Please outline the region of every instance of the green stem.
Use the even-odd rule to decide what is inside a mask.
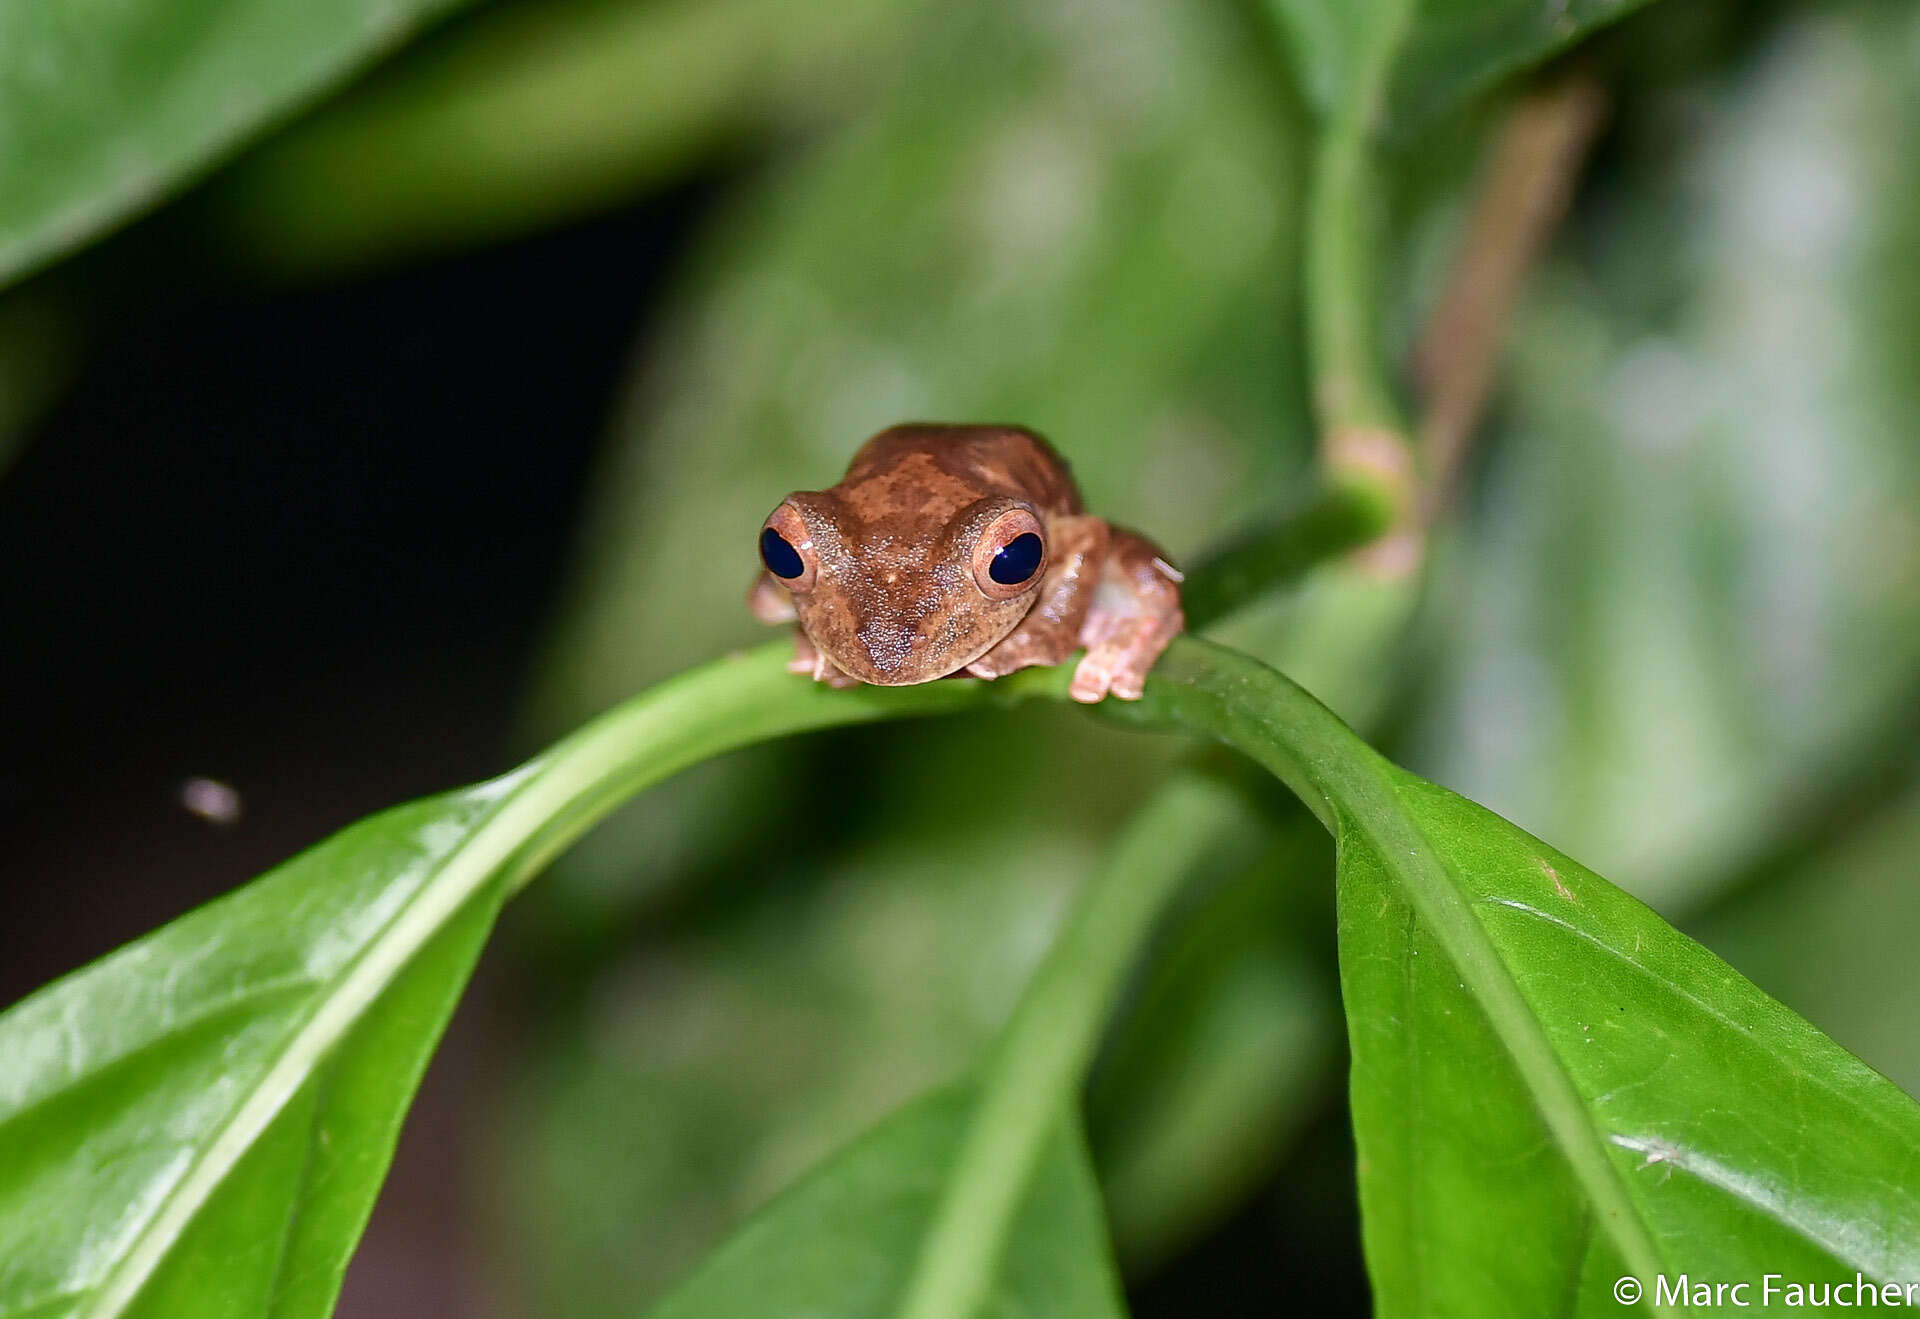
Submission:
[[[1351,432],[1381,432],[1404,438],[1405,425],[1386,379],[1378,349],[1374,300],[1374,258],[1378,231],[1380,191],[1371,149],[1372,129],[1392,65],[1410,21],[1413,0],[1389,0],[1377,6],[1344,93],[1322,133],[1313,166],[1308,214],[1306,290],[1309,348],[1317,418],[1327,456],[1339,469],[1338,437]]]
[[[697,763],[731,750],[800,731],[1015,703],[1039,694],[1065,699],[1072,666],[1029,669],[989,684],[969,679],[955,679],[897,688],[863,686],[838,691],[787,672],[792,643],[782,640],[683,672],[595,719],[514,772],[528,779],[509,809],[542,823],[526,830],[508,868],[507,892],[517,892],[552,859],[613,809],[643,789]]]
[[[1211,554],[1191,575],[1181,594],[1189,628],[1202,630],[1305,574],[1310,569],[1371,542],[1390,529],[1399,509],[1379,487],[1346,479],[1323,485],[1303,503],[1271,522],[1245,531]]]
[[[978,1100],[955,1164],[956,1174],[941,1198],[899,1313],[907,1319],[962,1319],[977,1312],[985,1299],[1009,1231],[1050,1131],[1069,1114],[1126,971],[1189,870],[1168,860],[1197,855],[1211,840],[1213,786],[1184,778],[1136,815],[1104,872],[1086,892],[1019,1002],[984,1070]]]

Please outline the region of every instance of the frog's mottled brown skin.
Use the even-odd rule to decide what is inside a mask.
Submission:
[[[990,679],[1030,665],[1056,665],[1084,646],[1070,689],[1076,700],[1138,699],[1148,670],[1183,625],[1176,572],[1152,542],[1086,514],[1067,465],[1038,434],[1009,426],[908,424],[884,430],[860,449],[841,483],[823,492],[795,492],[770,519],[802,539],[812,572],[798,591],[763,570],[749,597],[754,614],[766,622],[798,621],[794,670],[837,685],[907,685],[959,673]],[[1044,567],[1025,588],[1005,599],[990,598],[975,569],[979,541],[1021,517],[1020,509],[1036,519],[1046,550]]]

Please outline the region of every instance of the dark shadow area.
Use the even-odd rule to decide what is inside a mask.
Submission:
[[[1275,1316],[1361,1317],[1372,1313],[1361,1249],[1354,1148],[1347,1106],[1332,1103],[1307,1127],[1272,1180],[1234,1216],[1155,1275],[1131,1289],[1129,1299],[1133,1319],[1188,1319],[1199,1314],[1215,1319],[1271,1319]]]

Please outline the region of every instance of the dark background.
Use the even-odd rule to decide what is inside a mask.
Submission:
[[[0,928],[13,932],[0,963],[0,995],[8,1001],[222,892],[365,813],[504,770],[526,670],[565,557],[589,456],[649,297],[701,205],[694,191],[573,229],[344,285],[270,293],[221,281],[155,235],[136,232],[102,262],[178,272],[163,282],[123,283],[79,375],[0,487],[0,608],[27,625],[0,647],[7,760],[0,783]],[[244,804],[237,824],[218,826],[183,808],[181,785],[198,775],[233,785]]]

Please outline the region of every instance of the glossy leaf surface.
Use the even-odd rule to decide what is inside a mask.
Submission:
[[[1340,846],[1340,946],[1369,1264],[1382,1314],[1484,1312],[1490,1298],[1520,1315],[1607,1304],[1613,1279],[1630,1270],[1651,1290],[1655,1274],[1757,1279],[1768,1271],[1809,1280],[1908,1281],[1920,1267],[1920,1107],[1894,1086],[1625,893],[1482,808],[1390,765],[1286,680],[1245,660],[1189,642],[1158,673],[1182,723],[1225,718],[1227,737],[1287,779],[1334,830]]]
[[[397,808],[353,827],[237,893],[201,909],[24,1002],[0,1021],[0,1244],[0,1316],[23,1317],[140,1314],[326,1315],[385,1171],[407,1104],[491,925],[502,890],[485,875],[462,875],[461,850],[495,816],[510,784],[497,784]]]
[[[397,808],[349,828],[259,880],[30,997],[0,1018],[0,1317],[228,1314],[325,1316],[386,1169],[406,1106],[506,892],[622,795],[722,749],[802,727],[978,700],[954,684],[928,687],[905,703],[833,700],[787,674],[776,647],[752,662],[722,662],[650,690],[517,771],[477,787]]]
[[[1350,835],[1340,885],[1343,978],[1355,1064],[1353,1090],[1369,1260],[1383,1314],[1440,1313],[1497,1300],[1515,1314],[1546,1313],[1568,1296],[1601,1305],[1628,1256],[1639,1273],[1757,1279],[1769,1271],[1804,1280],[1904,1280],[1920,1265],[1920,1110],[1893,1085],[1618,889],[1464,799],[1401,775],[1394,792],[1445,871],[1466,938],[1443,941],[1421,917],[1381,855]]]

